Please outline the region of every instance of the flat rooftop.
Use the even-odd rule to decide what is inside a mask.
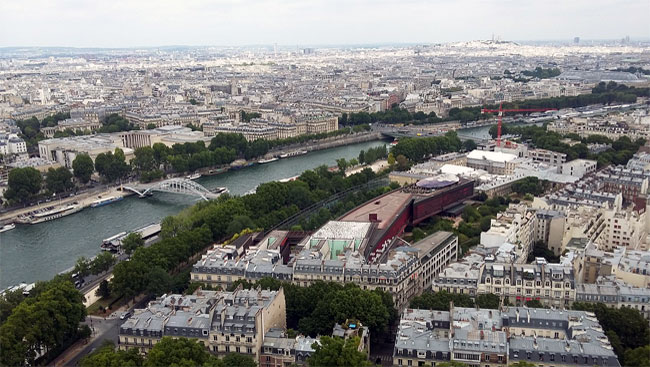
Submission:
[[[368,222],[370,214],[377,214],[377,228],[380,230],[386,229],[399,214],[412,198],[414,196],[410,193],[406,193],[400,190],[390,193],[364,205],[350,212],[340,219],[340,221],[355,222]]]

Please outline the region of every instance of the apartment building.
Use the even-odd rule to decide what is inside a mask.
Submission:
[[[563,163],[559,166],[559,172],[563,175],[567,175],[576,177],[581,178],[586,175],[595,173],[597,166],[597,162],[592,160],[576,159],[569,162]]]
[[[581,311],[562,311],[546,309],[508,308],[504,311],[468,308],[455,308],[452,303],[449,311],[435,311],[412,309],[407,309],[402,313],[393,351],[393,366],[424,366],[452,360],[474,367],[506,366],[519,361],[525,361],[543,366],[570,366],[577,365],[620,366],[612,347],[593,314]]]
[[[212,308],[216,302],[218,296],[217,292],[207,292],[199,292],[194,295],[181,295],[177,294],[165,295],[149,303],[145,309],[137,309],[131,317],[120,326],[118,340],[118,349],[125,350],[136,348],[143,354],[147,353],[165,336],[195,338],[207,346]]]
[[[521,261],[526,262],[525,257],[532,252],[537,226],[536,222],[537,218],[534,211],[530,210],[526,204],[511,204],[504,212],[498,213],[496,219],[491,219],[491,226],[489,230],[481,233],[480,244],[485,247],[499,247],[505,243],[509,243],[518,247],[523,255]]]
[[[608,277],[602,277],[598,278],[597,282],[592,284],[588,283],[584,283],[576,285],[576,302],[597,302],[606,304],[608,306],[617,308],[626,307],[638,310],[645,318],[650,320],[650,288],[636,287],[628,285],[624,282],[613,277]]]
[[[136,347],[141,353],[148,353],[154,345],[164,337],[183,337],[197,340],[211,352],[219,356],[232,352],[251,356],[254,360],[259,360],[263,341],[266,334],[271,328],[286,329],[286,307],[283,289],[273,291],[257,289],[245,290],[240,287],[231,292],[199,291],[192,295],[164,295],[158,299],[149,303],[145,309],[137,309],[131,317],[120,326],[118,348],[125,351]]]
[[[275,329],[271,329],[266,334],[263,343],[260,355],[259,364],[260,367],[284,367],[292,365],[305,365],[307,360],[315,351],[312,346],[315,343],[320,343],[319,338],[313,338],[300,335],[294,338],[288,338],[283,330]]]
[[[508,264],[486,263],[481,271],[476,294],[495,294],[508,299],[509,303],[515,305],[522,305],[531,300],[538,300],[547,307],[568,308],[575,299],[575,285],[574,272],[571,265],[555,264]]]
[[[23,154],[27,153],[27,149],[25,141],[16,134],[8,134],[0,132],[0,154],[4,155],[17,154]]]
[[[262,246],[240,253],[232,246],[218,246],[211,250],[193,266],[191,274],[193,281],[220,286],[225,289],[236,280],[247,279],[253,281],[267,276],[283,281],[288,281],[301,286],[308,286],[317,281],[353,282],[363,289],[380,289],[391,293],[397,308],[406,305],[411,298],[430,288],[436,275],[447,265],[457,260],[458,238],[450,232],[438,232],[412,245],[398,239],[389,245],[385,244],[374,254],[367,259],[361,256],[367,245],[373,224],[369,222],[350,222],[330,221],[315,233],[304,240],[297,246],[297,253],[290,262],[284,265],[280,249]]]
[[[564,252],[563,241],[563,235],[566,222],[566,217],[563,212],[543,209],[534,210],[536,218],[536,224],[534,240],[535,242],[540,241],[544,243],[548,249],[552,251],[556,256],[560,256]]]
[[[595,283],[599,277],[606,277],[613,276],[617,279],[631,286],[645,288],[650,285],[650,251],[629,250],[622,246],[616,248],[611,252],[607,252],[596,248],[595,244],[591,243],[586,248],[582,259],[584,268],[582,281],[585,283]]]
[[[254,289],[248,290],[238,289],[230,293],[224,293],[223,296],[213,309],[212,325],[209,334],[209,342],[208,347],[210,351],[218,355],[223,355],[231,352],[248,355],[257,361],[260,357],[260,353],[265,334],[272,328],[286,329],[286,306],[283,288],[277,291]]]

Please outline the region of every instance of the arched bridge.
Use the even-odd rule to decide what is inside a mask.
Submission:
[[[141,197],[145,197],[146,196],[154,191],[181,194],[201,197],[205,201],[216,198],[221,194],[212,192],[201,185],[191,180],[183,178],[172,178],[166,180],[154,183],[150,185],[140,185],[137,187],[123,186],[123,189],[131,191],[137,194]]]

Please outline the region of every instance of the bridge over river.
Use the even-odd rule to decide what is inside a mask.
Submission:
[[[136,193],[141,197],[145,197],[155,191],[169,193],[187,195],[199,197],[206,201],[212,199],[214,199],[221,195],[225,190],[222,190],[217,193],[211,191],[194,181],[184,178],[173,178],[153,183],[148,185],[144,184],[138,184],[138,186],[123,186],[123,189]]]

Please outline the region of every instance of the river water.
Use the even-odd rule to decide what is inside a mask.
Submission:
[[[0,289],[23,282],[30,283],[51,278],[58,273],[72,267],[79,256],[91,257],[96,255],[100,250],[101,241],[119,232],[133,230],[175,214],[196,202],[196,198],[182,195],[155,193],[152,197],[145,199],[133,197],[99,208],[87,208],[80,212],[60,219],[35,225],[17,225],[16,229],[0,234]],[[360,152],[386,143],[381,141],[373,141],[313,152],[306,155],[285,159],[262,165],[258,165],[214,176],[200,178],[196,181],[209,189],[226,186],[233,195],[241,195],[255,188],[258,184],[295,176],[321,165],[335,166],[338,158],[356,158]]]

